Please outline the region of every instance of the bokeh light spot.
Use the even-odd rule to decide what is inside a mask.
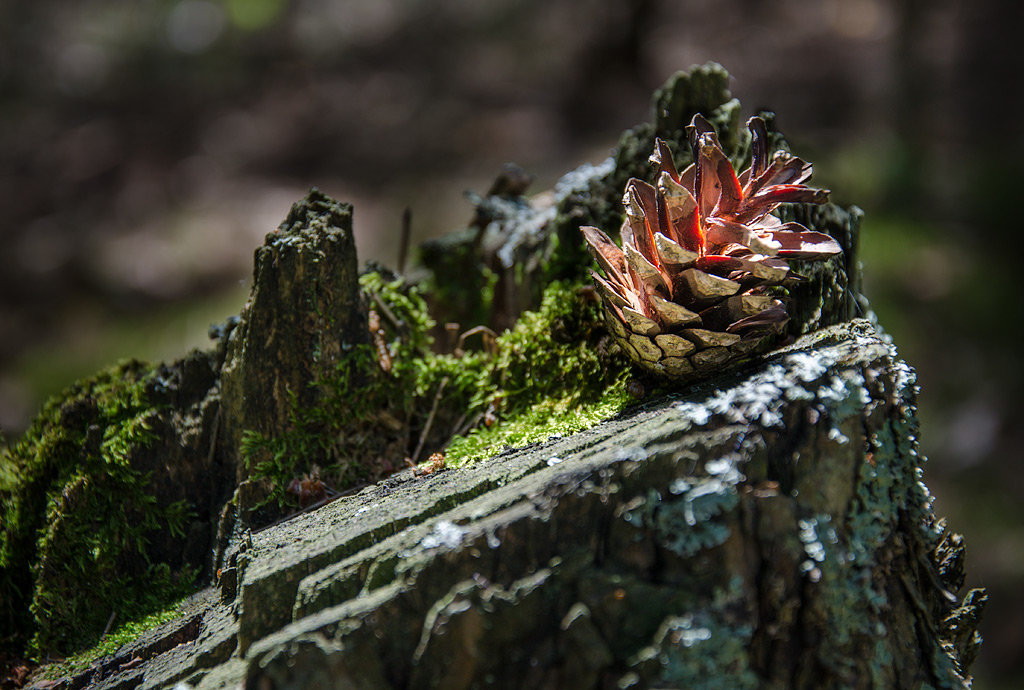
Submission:
[[[198,54],[208,49],[221,35],[225,22],[224,12],[220,5],[209,0],[184,0],[176,5],[168,16],[166,29],[168,38],[172,46],[183,53]]]
[[[233,25],[241,29],[250,31],[265,28],[274,22],[284,9],[284,0],[227,0],[226,4],[229,18]]]

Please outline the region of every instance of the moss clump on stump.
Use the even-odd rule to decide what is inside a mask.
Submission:
[[[214,380],[212,357],[197,354],[171,371],[131,360],[75,384],[46,404],[26,435],[0,454],[3,482],[0,486],[0,626],[4,631],[3,646],[17,651],[27,643],[34,653],[66,653],[97,640],[111,620],[121,623],[160,607],[191,589],[206,548],[191,526],[202,523],[200,511],[208,509],[200,488],[193,488],[184,462],[176,468],[178,483],[168,473],[175,456],[169,445],[186,451],[189,444],[175,431],[167,409],[174,403],[201,400]],[[198,537],[190,548],[189,537]]]
[[[242,454],[249,475],[270,481],[272,498],[282,507],[295,500],[285,492],[291,480],[317,467],[322,480],[337,488],[379,478],[403,467],[406,458],[425,459],[434,451],[448,448],[449,461],[458,464],[490,455],[509,445],[521,446],[556,433],[570,433],[619,411],[629,400],[625,393],[626,363],[617,357],[600,321],[600,314],[589,285],[554,282],[546,288],[540,309],[522,314],[513,328],[484,345],[464,343],[453,352],[435,353],[430,333],[435,325],[417,288],[374,271],[360,279],[365,303],[387,312],[393,320],[381,327],[389,364],[386,372],[380,365],[381,354],[375,345],[356,345],[339,359],[333,371],[313,382],[321,394],[316,406],[291,405],[287,429],[274,435],[247,430],[243,437]],[[353,372],[359,372],[358,384],[353,379]]]

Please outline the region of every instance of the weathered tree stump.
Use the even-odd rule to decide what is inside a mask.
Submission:
[[[792,208],[810,227],[833,234],[845,255],[806,272],[809,279],[793,292],[793,345],[710,381],[675,389],[583,432],[514,450],[455,469],[405,470],[358,492],[254,533],[226,507],[214,567],[214,587],[196,599],[188,616],[146,636],[72,680],[66,686],[159,687],[179,682],[200,687],[302,688],[647,687],[780,688],[966,687],[979,640],[975,629],[986,597],[980,589],[964,593],[963,541],[935,517],[922,476],[924,459],[918,455],[914,373],[868,319],[849,320],[863,310],[856,253],[859,210],[829,206],[820,211]],[[270,436],[291,433],[295,411],[325,404],[320,382],[355,360],[344,353],[369,342],[351,234],[351,209],[313,191],[257,252],[253,293],[229,339],[217,386],[204,379],[195,438],[217,444],[218,469],[238,462],[236,479],[247,478],[239,457],[247,431]],[[515,193],[486,200],[475,231],[435,245],[425,256],[435,289],[453,288],[465,277],[448,260],[460,256],[508,293],[473,302],[467,310],[496,325],[515,318],[553,278],[578,279],[587,268],[577,227],[617,223],[621,183],[644,163],[655,135],[679,144],[684,123],[698,109],[716,123],[731,157],[745,155],[737,134],[738,103],[729,96],[725,71],[711,64],[677,76],[655,96],[655,121],[625,134],[614,160],[568,174],[546,201],[535,203]],[[174,440],[177,427],[158,438],[163,447]],[[406,350],[427,360],[426,346]]]
[[[253,285],[250,297],[228,339],[226,359],[221,374],[222,454],[237,459],[245,430],[273,436],[281,433],[291,426],[294,409],[314,407],[323,394],[317,382],[333,373],[348,347],[369,341],[365,311],[360,302],[357,255],[352,230],[352,207],[334,200],[314,189],[302,200],[296,203],[277,231],[268,235],[264,244],[256,250]],[[244,467],[238,467],[238,480],[246,479]]]
[[[355,687],[777,687],[782,688],[961,687],[974,640],[953,641],[953,630],[978,604],[973,592],[962,607],[958,593],[963,577],[957,539],[935,520],[920,474],[914,415],[914,375],[863,320],[817,333],[739,377],[649,407],[579,435],[451,473],[369,490],[314,520],[327,529],[311,535],[312,519],[254,539],[240,587],[239,637],[250,687],[308,687],[320,678]],[[475,496],[446,511],[450,495]],[[295,538],[295,542],[269,559],[270,550]],[[407,521],[409,525],[391,537],[381,537]]]
[[[963,546],[933,514],[916,442],[914,374],[868,322],[861,320],[820,331],[724,380],[649,404],[587,431],[466,467],[417,477],[411,469],[348,497],[242,540],[226,565],[218,601],[207,602],[193,640],[139,668],[109,670],[120,683],[135,678],[149,686],[181,680],[211,689],[240,681],[253,688],[685,687],[780,688],[964,687],[978,640],[974,631],[984,595],[975,589],[963,596]]]

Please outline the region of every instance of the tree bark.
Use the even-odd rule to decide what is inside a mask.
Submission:
[[[256,250],[253,285],[250,296],[228,341],[226,360],[221,375],[222,433],[221,456],[237,460],[244,431],[253,431],[272,437],[290,428],[293,409],[314,407],[323,393],[316,383],[332,373],[348,347],[369,341],[365,311],[360,300],[357,256],[352,230],[352,205],[335,201],[315,189],[294,205],[277,232],[269,233],[264,244]],[[247,478],[241,462],[237,471],[239,482]]]
[[[870,324],[862,320],[817,331],[746,371],[632,411],[588,431],[464,467],[419,477],[410,469],[346,498],[238,541],[220,579],[220,600],[207,602],[193,640],[147,662],[109,675],[156,684],[183,681],[206,688],[243,681],[250,688],[524,688],[872,688],[967,687],[984,593],[975,589],[963,595],[963,545],[935,516],[921,474],[924,459],[917,454],[914,374]]]

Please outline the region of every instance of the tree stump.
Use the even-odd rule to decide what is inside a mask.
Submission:
[[[357,255],[352,230],[352,207],[334,200],[314,189],[293,207],[276,232],[268,234],[265,243],[255,251],[253,287],[238,322],[229,336],[226,359],[221,373],[222,433],[222,454],[235,460],[242,446],[242,433],[249,430],[272,436],[289,429],[293,410],[315,406],[322,394],[316,383],[332,373],[350,346],[369,341],[365,311],[360,302]],[[246,479],[244,467],[239,463],[238,480]]]
[[[353,494],[255,533],[239,524],[217,554],[215,585],[189,614],[95,666],[67,685],[244,687],[449,688],[786,688],[965,687],[980,639],[975,631],[986,597],[980,589],[964,593],[963,541],[933,514],[917,446],[915,374],[868,319],[848,320],[867,307],[859,295],[856,250],[859,211],[828,207],[805,221],[836,236],[846,255],[815,270],[794,295],[793,344],[745,367],[651,400],[581,433],[505,452],[456,469],[405,470]],[[345,361],[346,347],[368,342],[352,242],[350,208],[313,191],[257,252],[253,293],[229,339],[221,379],[220,453],[234,462],[245,432],[287,433],[294,409],[322,403],[317,382]],[[606,225],[622,178],[646,158],[655,135],[677,142],[692,110],[703,109],[715,123],[738,123],[738,103],[728,95],[726,72],[713,64],[676,76],[655,97],[656,121],[624,135],[614,162],[566,177],[560,193],[540,208],[518,197],[471,237],[438,247],[435,258],[474,255],[481,243],[500,257],[525,252],[538,260],[494,269],[516,295],[491,316],[506,320],[545,280],[583,273],[576,229],[582,223]],[[732,155],[743,155],[733,127],[719,130]]]
[[[962,596],[963,548],[960,539],[934,517],[917,450],[913,372],[866,320],[821,329],[729,378],[648,404],[585,432],[460,468],[418,477],[412,470],[241,540],[220,578],[220,600],[208,600],[188,642],[123,670],[112,666],[104,682],[187,683],[203,688],[243,682],[250,688],[350,687],[355,688],[649,688],[782,688],[967,687],[984,593],[975,589]],[[140,649],[162,649],[159,634],[140,643]],[[176,623],[165,634],[181,636]]]

